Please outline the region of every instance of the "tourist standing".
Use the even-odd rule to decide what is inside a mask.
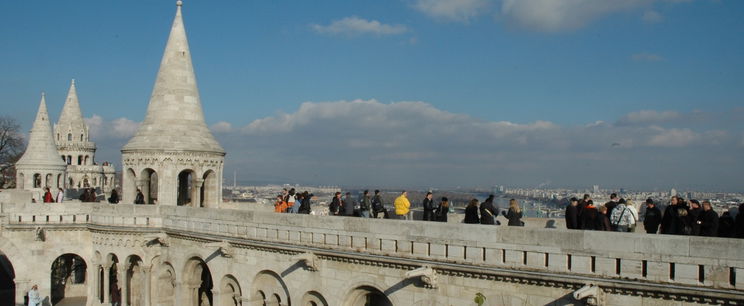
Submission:
[[[478,215],[478,209],[479,211],[478,205],[479,201],[476,199],[472,199],[469,203],[465,210],[465,214],[464,223],[471,224],[476,224],[480,223],[480,219]]]
[[[354,216],[354,211],[355,203],[353,198],[352,197],[350,192],[346,192],[344,200],[343,198],[343,215],[346,216]]]
[[[522,211],[516,199],[510,199],[508,212],[504,213],[504,215],[508,220],[508,226],[522,226],[525,224],[521,221],[522,215],[523,217]]]
[[[632,214],[628,208],[624,200],[615,207],[610,216],[611,229],[615,231],[622,232],[628,232],[633,219]],[[607,205],[605,205],[606,210],[608,215],[610,211],[610,208],[607,208]]]
[[[588,194],[584,194],[582,200],[579,201],[577,206],[578,210],[578,228],[581,229],[585,229],[585,227],[583,223],[584,219],[583,217],[584,209],[588,204],[589,201],[592,201],[590,195]],[[586,229],[594,229],[594,224],[587,226]]]
[[[134,204],[145,204],[144,196],[140,189],[137,189],[137,193],[135,199]]]
[[[407,197],[407,191],[402,191],[400,195],[395,199],[394,203],[395,209],[395,213],[398,218],[404,220],[409,220],[410,203]]]
[[[604,231],[613,231],[610,220],[607,214],[608,214],[609,209],[605,206],[600,206],[598,210],[599,214],[597,215],[598,221],[597,220],[598,223],[597,230]]]
[[[733,237],[736,238],[744,238],[744,203],[741,203],[738,207],[738,213],[735,220],[733,230]]]
[[[688,214],[688,222],[691,227],[691,235],[699,236],[701,231],[701,223],[699,223],[700,217],[703,211],[703,210],[698,200],[693,199],[689,201],[690,207]]]
[[[312,210],[311,205],[311,200],[314,195],[315,194],[312,194],[307,191],[306,190],[303,194],[301,203],[298,209],[298,213],[303,214],[310,214]]]
[[[481,224],[495,224],[495,219],[498,213],[495,209],[494,204],[493,206],[494,195],[490,195],[480,206],[480,218]]]
[[[287,212],[291,212],[292,208],[294,205],[296,201],[296,192],[294,188],[291,188],[285,197],[285,201],[287,204]]]
[[[46,203],[51,203],[55,202],[55,199],[50,191],[50,188],[46,186],[45,191],[43,198],[43,202]]]
[[[677,207],[679,200],[677,196],[672,196],[669,204],[665,209],[661,222],[661,226],[660,231],[661,234],[675,234],[677,231],[677,224],[676,220],[678,217],[678,212]]]
[[[573,196],[570,200],[569,204],[566,208],[565,216],[567,229],[579,229],[578,222],[578,199]]]
[[[116,189],[112,189],[110,196],[108,199],[108,202],[112,204],[116,204],[119,203],[119,197],[117,192]]]
[[[447,197],[442,197],[439,205],[435,211],[434,216],[435,214],[435,221],[442,222],[448,222],[447,214],[449,213],[449,202]]]
[[[284,196],[282,195],[277,195],[274,206],[275,210],[274,211],[278,213],[283,213],[286,208],[286,204],[284,201]]]
[[[705,200],[702,204],[703,206],[699,218],[696,222],[700,229],[699,236],[715,237],[718,235],[719,219],[718,214],[713,210],[709,201]],[[736,218],[738,219],[740,215],[741,217],[742,211],[740,211]]]
[[[341,192],[336,192],[329,206],[329,214],[332,215],[339,215],[339,211],[342,205],[341,196]]]
[[[374,195],[372,199],[372,207],[374,214],[374,218],[378,218],[379,213],[383,211],[383,217],[386,219],[390,218],[389,217],[387,209],[385,208],[380,194],[380,190],[374,190]]]
[[[644,228],[648,234],[656,234],[661,223],[662,217],[661,211],[655,205],[655,204],[651,198],[646,199],[646,210],[644,218]]]
[[[434,213],[435,207],[434,205],[432,192],[427,192],[427,193],[422,203],[423,209],[423,220],[426,221],[434,221]]]
[[[38,290],[38,285],[34,284],[31,289],[28,293],[28,306],[37,306],[41,305],[41,298],[40,294]]]
[[[597,208],[594,205],[593,200],[589,199],[586,203],[585,206],[582,210],[580,219],[580,223],[582,227],[582,229],[587,230],[596,230],[601,229],[601,226]]]
[[[58,192],[56,198],[56,202],[58,203],[62,203],[64,199],[64,192],[63,188],[58,188]]]
[[[610,201],[604,204],[605,207],[607,207],[607,215],[609,216],[613,216],[614,210],[618,205],[619,203],[619,199],[616,193],[612,193],[610,196]],[[615,223],[611,223],[612,228],[613,230],[617,230]]]
[[[360,200],[360,209],[359,207],[360,212],[359,213],[361,217],[366,218],[370,218],[370,209],[372,205],[371,203],[371,199],[369,195],[369,190],[364,190],[362,197]]]

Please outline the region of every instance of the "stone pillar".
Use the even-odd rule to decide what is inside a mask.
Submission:
[[[120,298],[121,296],[121,306],[125,306],[129,305],[128,281],[128,274],[129,264],[120,264],[117,270],[117,274],[118,286],[121,291]]]
[[[195,306],[200,306],[198,302],[199,300],[198,290],[201,284],[197,284],[189,283],[187,284],[186,285],[186,293],[188,304],[186,305]]]
[[[222,293],[217,289],[213,288],[211,291],[213,299],[212,300],[212,306],[218,306],[222,305],[223,293]]]
[[[151,277],[152,265],[142,265],[141,268],[142,274],[144,281],[143,292],[144,290],[143,301],[143,306],[150,306],[151,304],[151,290],[152,292],[151,283]]]
[[[111,264],[108,264],[103,266],[104,270],[103,289],[103,304],[105,305],[109,305],[110,303],[110,272]]]
[[[204,184],[204,180],[200,178],[194,178],[192,182],[192,207],[200,207],[201,201],[201,188]],[[204,207],[208,207],[206,202]]]
[[[136,180],[137,184],[136,184],[138,189],[140,189],[144,196],[145,205],[150,203],[150,189],[149,191],[150,183],[150,178],[146,178],[148,179],[140,179]],[[136,199],[136,193],[137,195],[136,188],[134,192],[135,197]]]
[[[93,262],[90,267],[86,267],[86,277],[85,282],[87,285],[87,295],[88,297],[86,301],[86,305],[95,305],[99,303],[97,291],[98,286],[99,282],[99,270],[100,264]]]

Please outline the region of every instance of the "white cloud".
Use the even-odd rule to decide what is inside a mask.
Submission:
[[[616,0],[608,1],[586,0],[502,0],[501,16],[512,24],[527,29],[544,32],[557,32],[579,28],[601,17],[613,13],[633,9],[645,5],[649,1],[641,0]]]
[[[640,62],[656,62],[663,61],[666,59],[665,58],[659,55],[651,53],[643,52],[641,53],[633,54],[631,57],[632,60]]]
[[[619,119],[616,124],[621,126],[628,125],[636,125],[653,124],[657,124],[661,122],[665,122],[678,119],[682,117],[681,113],[674,111],[666,111],[644,110],[640,110],[642,111],[632,112],[627,114]]]
[[[413,8],[427,15],[440,20],[462,22],[467,22],[478,15],[486,12],[489,5],[489,0],[418,0],[413,4]]]
[[[646,10],[642,16],[642,20],[647,23],[658,23],[663,21],[664,20],[664,16],[663,16],[659,13],[656,11],[652,10],[648,9],[650,10]]]
[[[223,121],[219,121],[211,126],[210,130],[215,133],[227,133],[232,131],[232,124],[228,122]]]
[[[89,129],[90,138],[95,141],[104,140],[111,138],[118,139],[127,139],[132,137],[136,133],[139,123],[126,118],[119,118],[111,121],[107,121],[99,115],[95,114],[89,118],[84,118],[86,124],[88,125]]]
[[[396,24],[396,25],[385,24],[375,20],[368,20],[354,16],[353,16],[334,21],[328,25],[311,24],[311,28],[318,33],[332,35],[357,36],[367,34],[380,36],[389,35],[396,35],[405,33],[409,31],[405,25]]]
[[[652,127],[652,130],[659,132],[651,136],[647,144],[651,146],[668,147],[685,147],[695,143],[700,139],[701,135],[689,129],[665,129],[658,127]]]

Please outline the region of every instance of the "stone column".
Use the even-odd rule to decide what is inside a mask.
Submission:
[[[199,178],[194,178],[192,181],[192,207],[200,207],[201,201],[201,188],[204,184],[204,180]],[[206,202],[204,207],[208,207]]]
[[[103,266],[104,271],[103,288],[103,304],[106,305],[110,304],[110,272],[111,264],[108,264]]]
[[[128,274],[129,264],[120,264],[117,270],[117,274],[118,286],[121,291],[120,298],[121,296],[121,306],[125,306],[129,305],[128,281]]]
[[[152,292],[151,283],[151,277],[152,265],[145,265],[141,266],[142,275],[144,280],[144,284],[143,288],[144,292],[143,299],[143,306],[150,306],[151,304],[151,290]]]
[[[223,293],[222,293],[217,289],[213,289],[209,291],[211,291],[213,297],[211,306],[220,306],[222,303]]]
[[[145,205],[150,203],[150,189],[149,191],[150,183],[150,179],[149,177],[146,179],[139,179],[136,181],[137,189],[138,187],[143,194],[144,196]],[[136,199],[136,188],[134,192],[135,197]]]

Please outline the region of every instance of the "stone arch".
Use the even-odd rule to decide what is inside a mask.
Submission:
[[[35,173],[33,176],[33,188],[41,188],[42,177],[40,173]]]
[[[84,165],[89,165],[90,160],[88,155],[85,155],[84,160]]]
[[[64,184],[64,178],[63,174],[58,174],[57,177],[57,188],[63,188]]]
[[[146,204],[154,204],[158,199],[158,191],[159,177],[158,172],[151,168],[146,168],[142,170],[140,175],[139,186],[144,196]]]
[[[394,305],[392,302],[382,291],[375,287],[370,285],[361,285],[363,286],[358,286],[353,289],[347,294],[345,299],[343,305],[349,305],[353,306],[362,305],[390,306]]]
[[[68,133],[67,138],[68,141],[72,141],[72,134],[70,133]]]
[[[306,293],[305,293],[302,299],[301,305],[306,306],[328,306],[328,304],[324,297],[318,292],[316,291],[310,291]]]
[[[263,270],[257,274],[252,283],[251,294],[251,300],[254,301],[260,305],[265,305],[274,302],[278,302],[271,305],[291,305],[291,303],[288,289],[286,285],[279,274],[269,270]]]
[[[178,175],[177,194],[177,205],[180,206],[186,205],[189,206],[197,206],[195,200],[199,200],[196,191],[199,190],[195,187],[200,185],[201,179],[197,180],[196,172],[191,169],[185,169],[180,171]]]
[[[219,189],[218,179],[215,171],[211,170],[207,170],[204,174],[202,178],[203,179],[201,188],[200,189],[201,196],[200,207],[210,207],[219,203],[220,199],[217,198]]]
[[[54,178],[53,174],[49,173],[47,173],[45,177],[44,183],[45,183],[43,187],[53,187],[53,182]]]
[[[137,306],[144,305],[146,297],[145,290],[147,290],[144,279],[147,275],[143,275],[142,266],[143,261],[139,255],[134,254],[128,256],[122,265],[119,269],[121,277],[118,283],[119,297],[119,301],[112,300],[112,302],[117,302],[121,305],[128,305]]]
[[[153,289],[156,290],[154,296],[156,305],[167,306],[172,306],[176,305],[175,297],[176,289],[176,275],[175,270],[169,262],[160,263],[156,272],[155,285]]]
[[[75,184],[74,186],[74,181],[72,177],[70,177],[69,180],[69,186],[68,184],[67,188],[74,188]]]
[[[15,272],[13,266],[11,262],[8,258],[5,253],[0,250],[0,305],[14,305],[15,301],[16,286],[15,281]]]
[[[52,263],[51,268],[51,298],[52,304],[56,304],[64,298],[74,297],[86,299],[86,280],[86,275],[87,265],[84,259],[79,255],[70,253],[66,253],[56,258]]]
[[[185,289],[185,305],[192,306],[213,305],[213,295],[212,293],[213,283],[210,271],[208,265],[199,257],[191,257],[186,263],[184,267],[183,277]]]
[[[72,163],[72,156],[70,155],[67,156],[67,162],[66,160],[67,165],[71,165]]]
[[[78,155],[77,165],[82,165],[83,157],[82,155]]]
[[[223,277],[221,282],[220,289],[220,306],[242,306],[242,295],[240,286],[237,280],[234,276],[228,274]]]

